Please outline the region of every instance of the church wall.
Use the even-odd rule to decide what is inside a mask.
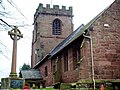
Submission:
[[[111,5],[99,18],[98,21],[97,19],[93,25],[92,24],[93,30],[90,30],[90,31],[92,35],[92,43],[93,55],[94,67],[95,79],[119,79],[120,77],[120,43],[120,2],[119,0],[115,0],[117,1]],[[90,40],[91,39],[85,38],[85,41],[82,48],[81,49],[82,54],[83,58],[83,60],[80,65],[80,79],[91,79],[92,75],[92,74],[91,67],[92,69],[91,62],[91,54],[90,49],[91,51],[90,45],[91,47]]]
[[[58,80],[64,83],[68,83],[77,82],[75,81],[79,80],[80,76],[79,78],[79,69],[78,68],[74,69],[73,68],[73,51],[72,53],[73,48],[73,44],[79,42],[81,39],[80,38],[78,39],[73,43],[66,48],[65,48],[56,55],[55,54],[54,59],[52,59],[52,67],[53,67],[53,65],[55,65],[56,69],[55,67],[55,72],[57,72],[57,71],[56,67],[57,68],[56,64],[57,66],[56,61],[59,62],[56,60],[60,60],[57,58],[61,57],[60,61],[61,63],[61,69],[60,67],[61,73],[61,80]],[[65,69],[64,62],[65,64],[64,59],[64,55],[67,50],[68,54],[68,69],[66,72]],[[54,74],[53,77],[53,83],[55,83],[54,80]],[[53,69],[53,68],[52,68],[52,72],[51,72],[52,74],[54,70]]]
[[[90,32],[92,32],[93,46],[93,50],[95,69],[95,78],[98,79],[119,79],[120,77],[120,64],[119,66],[120,62],[120,0],[116,0],[116,2],[109,7],[111,8],[108,8],[94,24],[93,27],[93,31]]]
[[[120,2],[119,2],[112,4],[99,18],[92,26],[93,28],[94,29],[89,31],[92,33],[92,45],[93,53],[94,67],[95,79],[119,79],[120,77],[120,41],[120,6]],[[63,56],[61,60],[62,62],[61,66],[62,74],[62,82],[73,82],[78,80],[79,79],[87,79],[91,80],[92,78],[92,73],[91,58],[91,54],[90,49],[91,51],[90,44],[90,39],[86,38],[85,37],[85,41],[81,49],[81,55],[83,59],[81,63],[80,64],[79,76],[77,76],[78,71],[77,69],[73,71],[72,68],[72,54],[71,48],[68,48],[69,56],[68,60],[69,66],[67,67],[69,67],[67,72],[64,72],[64,69]],[[108,25],[108,26],[106,25],[107,23]],[[62,50],[65,51],[65,50],[66,49]]]
[[[83,43],[82,41],[83,45],[82,43],[80,50],[81,50],[81,58],[79,66],[79,79],[87,79],[91,80],[92,75],[91,68],[92,68],[91,63],[91,54],[90,49],[91,51],[90,46],[90,40],[88,38],[84,38]]]
[[[44,81],[45,80],[46,80],[45,85],[48,86],[52,85],[53,83],[53,79],[51,67],[51,60],[47,60],[47,61],[42,63],[38,68],[40,71],[42,75]],[[45,75],[45,68],[47,65],[47,75]]]
[[[68,83],[75,82],[79,79],[79,75],[77,67],[74,71],[73,66],[73,60],[72,49],[70,46],[67,50],[68,50],[68,71],[64,71],[64,58],[62,54],[61,67],[62,77],[61,75],[62,79],[62,82]],[[65,49],[61,52],[64,53],[62,52],[66,51]]]

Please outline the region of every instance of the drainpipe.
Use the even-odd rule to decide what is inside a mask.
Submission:
[[[92,36],[90,31],[90,36],[88,36],[84,34],[82,35],[86,38],[89,38],[90,40],[90,48],[91,56],[91,60],[92,64],[91,62],[92,70],[92,79],[94,86],[94,90],[95,90],[95,80],[94,76],[95,78],[94,71],[94,67],[93,54],[93,49],[92,45],[93,47],[92,40]]]

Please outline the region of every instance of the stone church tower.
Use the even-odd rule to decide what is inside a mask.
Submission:
[[[61,10],[58,5],[53,5],[53,7],[52,9],[48,3],[45,8],[44,6],[43,8],[43,4],[40,3],[34,15],[34,26],[32,42],[32,49],[31,62],[31,66],[32,68],[41,60],[47,55],[50,51],[51,50],[62,41],[69,35],[73,32],[73,24],[72,20],[73,16],[72,11],[72,7],[68,7],[70,8],[68,9],[67,10],[65,6],[62,6]]]

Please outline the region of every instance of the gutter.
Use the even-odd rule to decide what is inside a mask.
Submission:
[[[94,66],[93,53],[93,46],[92,41],[93,43],[92,38],[91,32],[89,32],[90,34],[90,36],[88,36],[84,34],[83,35],[84,37],[90,39],[90,48],[91,56],[91,60],[92,64],[91,62],[92,70],[92,80],[94,85],[94,89],[92,90],[95,90],[95,77],[94,70]]]

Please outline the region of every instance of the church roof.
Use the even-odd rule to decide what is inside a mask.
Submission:
[[[20,72],[20,76],[21,78],[30,79],[42,79],[42,77],[40,73],[40,71],[33,69],[29,69],[31,70],[21,70]]]

